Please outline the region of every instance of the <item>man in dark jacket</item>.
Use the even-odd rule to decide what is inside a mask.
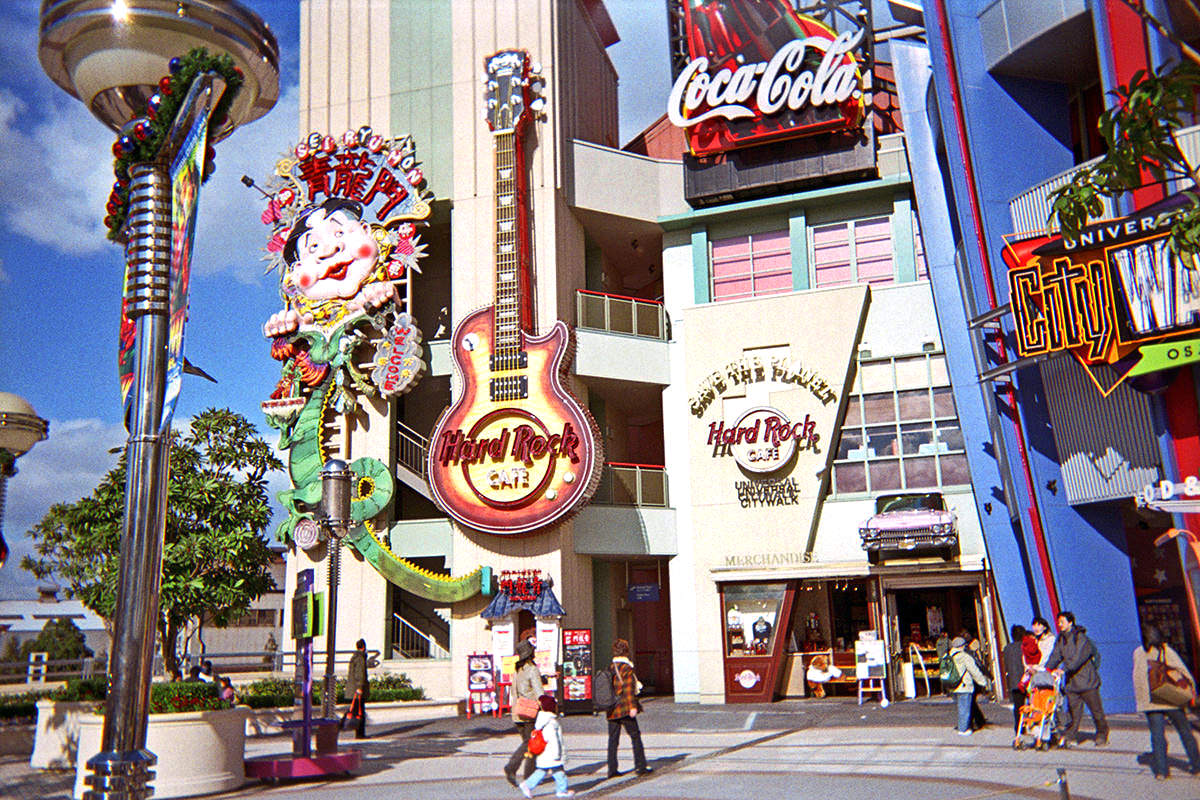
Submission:
[[[1005,680],[1013,706],[1014,718],[1014,734],[1020,734],[1021,707],[1026,703],[1028,696],[1020,686],[1024,673],[1025,666],[1022,650],[1022,642],[1027,633],[1022,625],[1013,625],[1011,629],[1011,642],[1002,650],[1002,659],[1005,675]]]
[[[369,685],[367,677],[367,657],[365,640],[359,639],[356,644],[356,649],[350,660],[345,692],[351,703],[350,709],[347,713],[348,717],[357,712],[355,738],[360,739],[365,738],[365,704],[369,694]]]
[[[1088,708],[1096,728],[1095,743],[1098,747],[1107,745],[1109,728],[1103,709],[1099,692],[1101,681],[1096,664],[1098,653],[1094,644],[1086,634],[1086,629],[1075,624],[1075,617],[1071,611],[1061,611],[1056,620],[1060,632],[1045,666],[1049,670],[1056,670],[1064,675],[1070,720],[1066,729],[1059,732],[1058,742],[1062,747],[1071,742],[1076,742],[1084,704]]]

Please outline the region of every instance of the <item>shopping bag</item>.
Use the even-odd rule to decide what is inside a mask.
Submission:
[[[1195,698],[1194,688],[1186,676],[1179,670],[1168,665],[1165,659],[1165,649],[1162,649],[1160,659],[1148,659],[1148,665],[1150,696],[1153,703],[1181,707],[1189,705]]]

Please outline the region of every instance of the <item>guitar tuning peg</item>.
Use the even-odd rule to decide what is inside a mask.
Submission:
[[[530,103],[530,108],[536,112],[541,112],[545,109],[547,102],[545,98],[539,96]]]
[[[534,62],[530,68],[530,74],[534,76],[541,75],[542,71],[542,66],[540,62]]]

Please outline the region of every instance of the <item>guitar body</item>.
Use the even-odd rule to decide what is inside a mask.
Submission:
[[[428,469],[429,483],[436,502],[460,523],[493,534],[519,534],[532,532],[567,518],[585,502],[598,484],[603,460],[593,420],[565,385],[574,345],[569,328],[559,320],[541,337],[520,332],[520,360],[513,358],[515,369],[494,369],[493,355],[502,358],[494,343],[494,306],[471,312],[456,328],[451,340],[454,365],[463,383],[458,400],[443,413],[430,437]]]

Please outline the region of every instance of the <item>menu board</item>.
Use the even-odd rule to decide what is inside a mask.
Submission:
[[[468,656],[468,702],[472,705],[472,713],[486,713],[491,711],[496,707],[497,701],[495,686],[494,663],[492,655],[475,653]]]
[[[564,629],[562,633],[563,653],[562,671],[564,684],[563,689],[564,711],[592,712],[592,678],[593,668],[592,635],[591,629]]]

